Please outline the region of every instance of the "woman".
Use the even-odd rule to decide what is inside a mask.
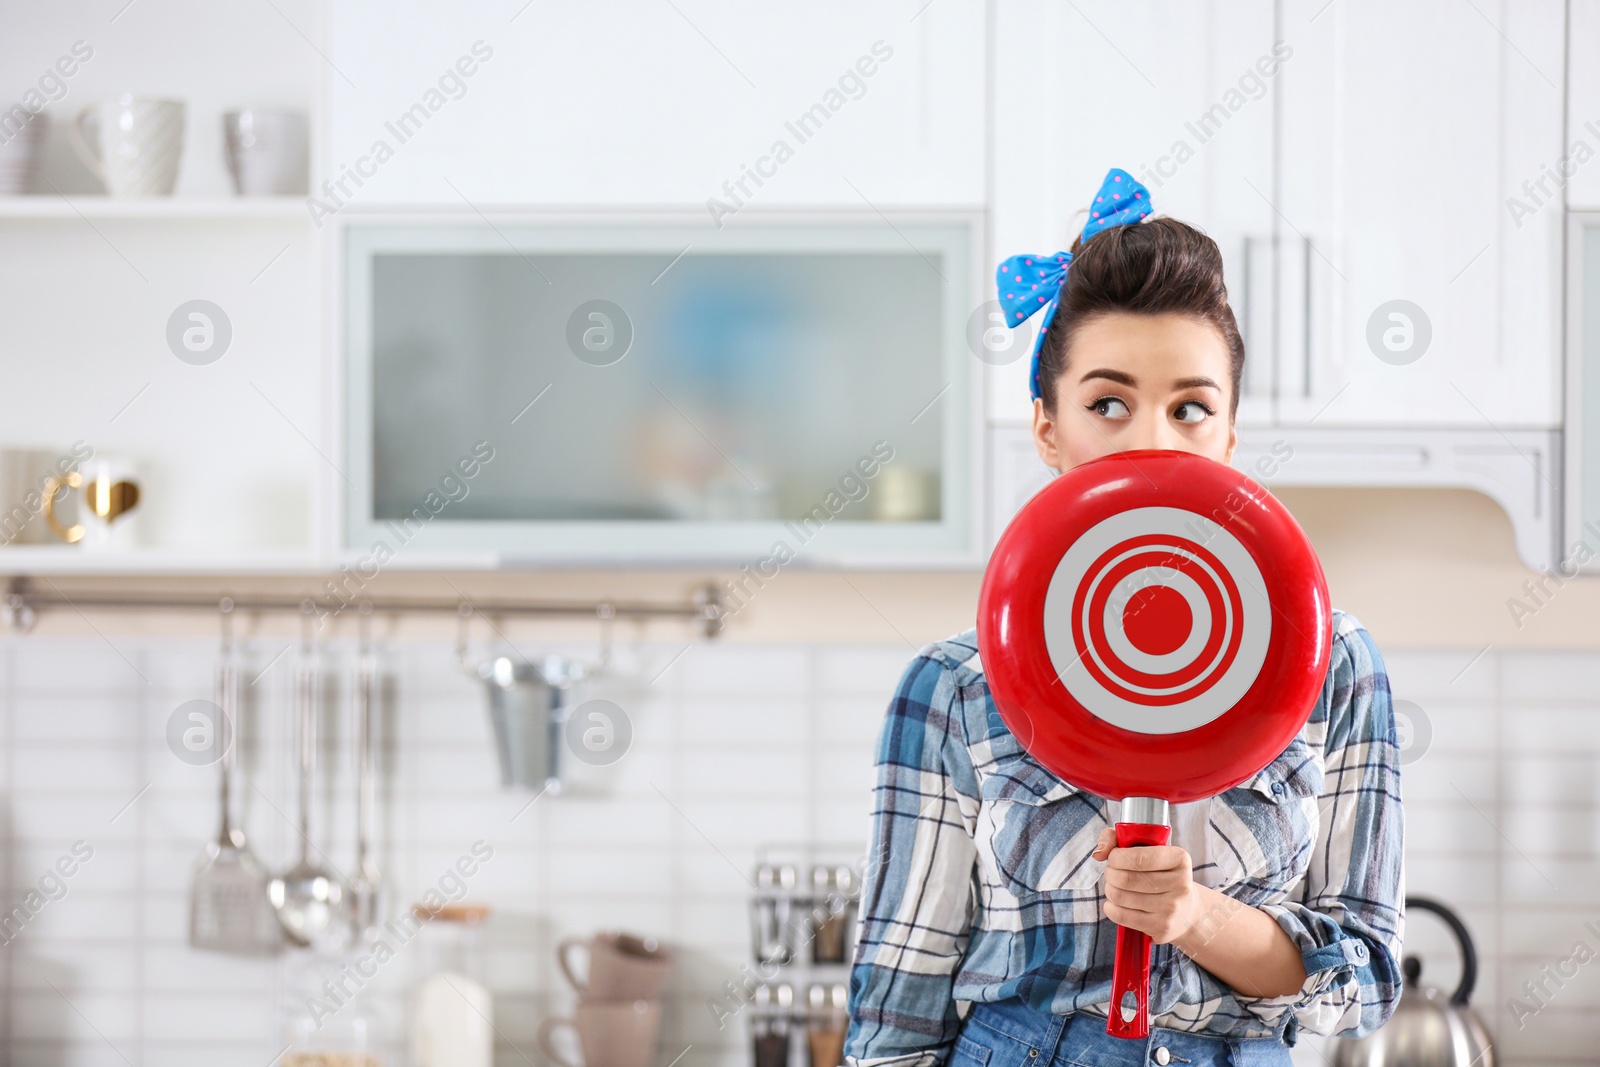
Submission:
[[[852,978],[846,1059],[858,1067],[1020,1067],[1052,1064],[1287,1064],[1298,1033],[1361,1035],[1380,1027],[1399,1000],[1403,881],[1398,749],[1386,674],[1373,640],[1354,618],[1334,611],[1331,661],[1318,703],[1302,733],[1259,776],[1215,798],[1174,806],[1170,846],[1114,848],[1115,807],[1054,777],[1025,752],[993,708],[972,630],[925,648],[907,669],[889,708],[879,747],[872,851]],[[1233,454],[1243,345],[1224,287],[1221,255],[1212,239],[1178,220],[1150,217],[1148,190],[1114,168],[1090,207],[1090,219],[1068,256],[1014,257],[1000,267],[1000,297],[1013,327],[1039,306],[1045,310],[1032,371],[1034,442],[1043,461],[1059,472],[1115,451],[1174,448],[1227,463]],[[1117,923],[1144,932],[1153,940],[1150,1038],[1126,1041],[1105,1034]]]

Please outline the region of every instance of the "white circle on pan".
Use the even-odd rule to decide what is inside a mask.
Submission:
[[[1119,581],[1108,597],[1103,614],[1104,633],[1111,652],[1127,665],[1143,673],[1155,675],[1169,674],[1190,665],[1205,646],[1212,624],[1211,609],[1204,592],[1192,577],[1174,569],[1150,566],[1132,572]],[[1124,627],[1126,607],[1135,594],[1154,586],[1164,586],[1181,595],[1188,605],[1192,620],[1190,632],[1181,645],[1169,654],[1151,654],[1138,649],[1128,637]],[[1108,563],[1106,571],[1119,562],[1142,549],[1127,552]],[[1094,591],[1091,587],[1085,603],[1085,616],[1089,613]],[[1181,548],[1161,546],[1160,550],[1179,553]],[[1225,611],[1231,616],[1231,607],[1224,592]],[[1093,581],[1098,586],[1104,570]],[[1101,662],[1102,669],[1116,675]]]
[[[1264,664],[1271,638],[1271,611],[1262,574],[1247,550],[1230,532],[1207,517],[1181,508],[1157,506],[1129,510],[1109,517],[1084,532],[1061,557],[1047,587],[1042,620],[1047,652],[1059,678],[1070,695],[1091,714],[1118,727],[1144,734],[1171,734],[1189,731],[1219,718],[1249,691]],[[1163,705],[1135,702],[1105,688],[1083,662],[1074,643],[1073,604],[1080,585],[1096,578],[1086,572],[1103,554],[1132,539],[1154,535],[1175,537],[1201,545],[1216,558],[1234,582],[1241,600],[1240,643],[1232,662],[1214,684],[1194,698]]]

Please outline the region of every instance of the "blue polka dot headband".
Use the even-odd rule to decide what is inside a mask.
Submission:
[[[1004,260],[997,270],[998,297],[1009,327],[1015,328],[1042,309],[1044,314],[1032,351],[1030,371],[1030,393],[1035,400],[1041,397],[1039,355],[1056,310],[1060,293],[1072,255],[1065,251],[1049,255],[1017,255]],[[1149,190],[1121,168],[1112,168],[1108,173],[1090,208],[1090,217],[1081,231],[1084,242],[1108,227],[1137,223],[1151,213]]]

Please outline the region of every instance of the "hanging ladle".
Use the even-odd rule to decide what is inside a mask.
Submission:
[[[269,897],[288,936],[302,947],[314,944],[342,917],[346,904],[346,891],[342,881],[335,873],[313,861],[310,828],[310,810],[317,744],[317,703],[318,679],[316,654],[311,635],[312,614],[316,606],[309,600],[302,602],[302,634],[295,676],[295,699],[297,731],[300,855],[297,864],[268,882]]]

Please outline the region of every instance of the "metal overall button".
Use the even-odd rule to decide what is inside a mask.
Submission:
[[[1171,1059],[1171,1055],[1168,1049],[1164,1046],[1157,1046],[1153,1052],[1153,1058],[1155,1062],[1160,1067],[1167,1067]]]

